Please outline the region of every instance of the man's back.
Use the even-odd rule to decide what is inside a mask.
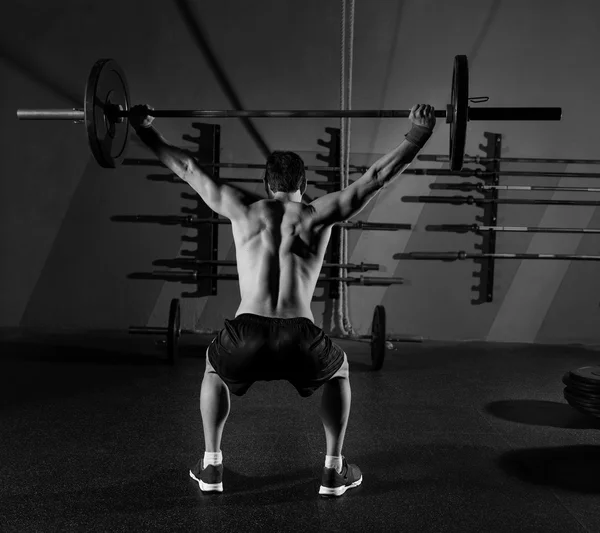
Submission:
[[[303,317],[313,320],[310,304],[331,232],[331,226],[315,225],[315,207],[301,203],[271,199],[258,201],[250,205],[245,217],[232,221],[232,229],[235,242],[241,300],[236,316],[245,313],[282,318]]]

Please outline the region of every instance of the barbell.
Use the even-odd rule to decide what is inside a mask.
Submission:
[[[471,232],[475,233],[492,232],[511,232],[534,233],[545,233],[590,234],[600,234],[600,228],[574,228],[522,226],[490,226],[474,224],[445,224],[441,225],[430,225],[426,226],[426,231],[439,232],[449,232],[464,233]]]
[[[231,260],[217,260],[205,259],[183,258],[175,258],[177,259],[157,260],[153,261],[153,265],[158,266],[166,266],[170,268],[180,268],[189,269],[206,265],[213,266],[217,266],[230,267],[237,266],[237,261]],[[344,269],[350,271],[358,271],[363,272],[380,270],[380,265],[373,263],[329,263],[323,262],[321,268],[333,268]]]
[[[471,253],[464,251],[449,251],[447,252],[418,252],[398,253],[393,255],[393,259],[421,260],[437,260],[450,261],[478,259],[504,259],[511,260],[515,259],[524,260],[556,260],[579,261],[600,261],[600,255],[559,254],[512,253]]]
[[[128,84],[123,69],[113,59],[100,59],[92,67],[86,84],[83,109],[19,109],[16,116],[22,120],[69,120],[79,123],[85,123],[90,148],[97,162],[104,168],[116,168],[125,156],[130,126],[128,118],[132,115]],[[449,154],[451,170],[456,171],[462,169],[468,121],[497,120],[507,121],[560,120],[563,109],[556,107],[534,107],[475,108],[469,107],[469,101],[479,100],[469,98],[469,73],[467,55],[457,55],[454,60],[450,102],[444,110],[435,111],[435,117],[445,118],[450,127],[450,139]],[[410,111],[405,110],[259,110],[255,111],[233,110],[216,111],[206,110],[193,110],[158,109],[150,111],[150,115],[156,117],[187,118],[326,118],[330,117],[367,118],[409,118]]]
[[[206,274],[195,271],[181,271],[177,272],[169,271],[154,271],[151,273],[136,273],[128,275],[128,279],[163,279],[176,280],[185,283],[194,283],[201,279],[214,279],[226,281],[235,281],[239,280],[238,274],[229,274],[225,273],[215,274]],[[351,285],[370,286],[379,286],[400,285],[405,284],[405,279],[400,277],[370,277],[361,275],[344,277],[334,276],[319,276],[316,283],[331,282],[337,282],[346,283]]]
[[[168,225],[186,225],[197,226],[205,224],[212,225],[231,225],[231,220],[224,218],[201,218],[194,215],[117,215],[110,218],[116,222],[130,222],[153,223]],[[333,224],[334,226],[352,229],[386,231],[411,230],[413,225],[409,224],[380,222],[356,221],[348,221]]]
[[[170,301],[168,324],[166,327],[133,326],[129,328],[129,334],[156,335],[162,335],[166,336],[167,354],[168,363],[174,366],[178,363],[179,357],[179,339],[182,334],[197,334],[194,330],[181,329],[181,319],[180,300],[175,298]]]
[[[402,197],[401,201],[407,203],[430,203],[460,205],[474,205],[478,206],[492,204],[517,205],[544,205],[567,206],[592,206],[596,207],[600,206],[600,201],[596,200],[563,200],[541,199],[511,198],[478,198],[471,196],[436,196],[433,195],[429,196],[406,196]]]
[[[171,300],[167,327],[133,326],[129,328],[129,334],[166,336],[167,358],[169,364],[176,365],[179,360],[179,340],[182,335],[197,335],[207,332],[202,332],[181,328],[181,319],[180,300],[176,298]],[[368,340],[370,344],[371,367],[375,371],[380,370],[384,363],[388,342],[423,342],[423,338],[418,336],[391,337],[386,335],[386,319],[385,308],[379,304],[374,310],[370,335],[359,335],[352,337],[340,337],[330,336],[334,338],[346,338],[352,340]]]

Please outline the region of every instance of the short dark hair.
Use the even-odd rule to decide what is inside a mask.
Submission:
[[[267,158],[266,167],[265,179],[272,192],[295,192],[297,189],[303,192],[306,186],[306,180],[304,162],[296,153],[288,151],[275,151]]]

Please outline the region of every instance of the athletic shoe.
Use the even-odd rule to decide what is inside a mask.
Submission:
[[[222,481],[223,473],[223,465],[221,464],[216,466],[210,465],[203,469],[203,459],[200,459],[198,462],[189,472],[190,477],[198,483],[202,492],[223,492],[223,485]]]
[[[338,497],[343,495],[348,489],[358,487],[362,482],[362,475],[360,470],[356,465],[347,463],[345,457],[342,457],[343,463],[341,473],[338,473],[335,468],[323,468],[322,479],[319,494],[323,496],[333,496]]]

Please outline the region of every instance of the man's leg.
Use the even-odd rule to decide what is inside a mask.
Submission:
[[[320,414],[325,431],[327,448],[327,456],[340,457],[347,426],[351,403],[351,391],[349,379],[349,367],[346,354],[344,354],[344,363],[340,369],[328,382],[323,385],[323,390],[321,403]]]
[[[320,412],[326,434],[327,450],[319,494],[327,497],[332,496],[337,497],[341,496],[349,489],[357,487],[363,482],[362,474],[359,468],[353,464],[349,464],[341,454],[344,439],[350,410],[351,394],[347,356],[344,353],[344,362],[339,371],[324,385]]]
[[[200,405],[204,434],[206,452],[211,453],[215,453],[220,451],[221,442],[224,426],[230,411],[230,396],[229,391],[226,385],[216,372],[210,363],[207,349],[206,362],[206,368],[201,388]]]

